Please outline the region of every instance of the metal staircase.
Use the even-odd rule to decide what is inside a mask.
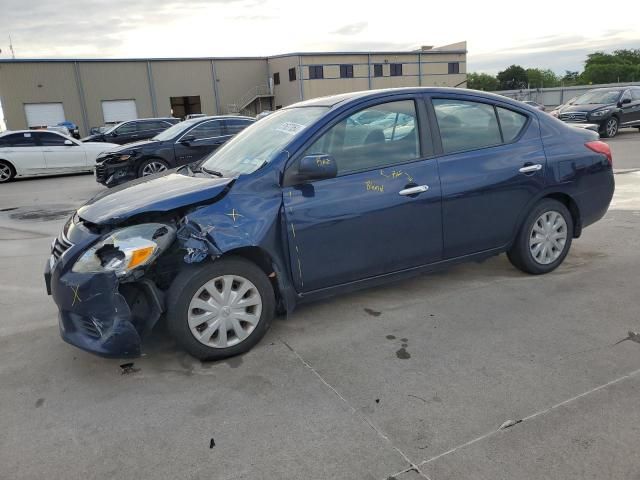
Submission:
[[[274,96],[272,89],[267,83],[253,87],[241,97],[237,101],[236,103],[228,104],[226,109],[228,114],[235,114],[250,113],[247,109],[257,98],[269,98]]]

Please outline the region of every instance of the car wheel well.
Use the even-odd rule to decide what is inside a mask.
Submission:
[[[274,290],[278,311],[284,310],[284,305],[279,283],[276,277],[276,273],[273,266],[274,262],[271,256],[266,251],[259,247],[241,247],[225,252],[223,257],[234,256],[242,257],[258,266],[265,274],[268,278]]]
[[[580,212],[578,207],[574,199],[570,196],[564,193],[557,192],[546,195],[546,196],[542,198],[550,198],[558,201],[565,205],[571,214],[574,226],[573,238],[577,238],[581,235],[582,227]]]
[[[0,158],[0,162],[7,164],[13,171],[14,175],[16,174],[16,169],[15,167],[10,161]]]

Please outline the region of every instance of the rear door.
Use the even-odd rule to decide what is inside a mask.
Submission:
[[[442,253],[440,187],[436,162],[433,158],[425,108],[415,97],[405,95],[383,102],[377,100],[346,113],[323,133],[316,137],[300,156],[288,167],[283,191],[290,258],[295,285],[298,292],[307,292],[415,267],[440,260]],[[295,178],[297,163],[303,155],[327,154],[332,156],[338,168],[338,177],[297,184]]]
[[[49,173],[63,173],[75,171],[81,171],[89,169],[88,167],[85,149],[81,144],[63,136],[52,132],[34,132],[38,144],[41,146]],[[71,142],[71,145],[66,145],[67,140]]]
[[[6,135],[2,137],[2,146],[0,146],[0,157],[12,163],[16,169],[18,175],[34,175],[46,173],[46,165],[42,148],[36,142],[34,135],[35,132],[23,132]]]
[[[505,104],[494,103],[477,97],[459,95],[451,96],[432,96],[429,109],[439,134],[437,138],[438,164],[442,188],[442,202],[444,249],[444,259],[454,258],[503,246],[510,242],[528,204],[544,187],[544,174],[546,166],[546,159],[539,133],[538,121],[534,114]]]
[[[181,165],[197,161],[216,149],[226,141],[227,137],[224,131],[222,120],[219,119],[215,120],[210,120],[200,123],[183,134],[175,143],[175,153],[177,165]]]
[[[630,88],[622,98],[630,98],[631,102],[627,104],[623,104],[622,107],[624,114],[620,124],[631,126],[640,126],[640,88]]]

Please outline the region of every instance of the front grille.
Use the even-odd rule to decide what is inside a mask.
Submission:
[[[568,112],[566,113],[562,113],[559,115],[559,119],[568,122],[586,122],[587,120],[587,113],[585,112]]]
[[[106,168],[104,164],[97,164],[95,169],[96,179],[99,183],[105,181],[106,173]]]
[[[54,258],[57,260],[64,254],[64,252],[68,250],[73,244],[66,239],[62,233],[53,241],[52,248],[51,252]]]

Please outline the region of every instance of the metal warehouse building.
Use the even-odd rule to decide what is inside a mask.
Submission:
[[[424,47],[416,51],[390,52],[295,53],[266,57],[155,59],[21,59],[0,61],[0,100],[8,129],[17,129],[56,124],[67,119],[79,125],[82,134],[87,134],[91,127],[137,118],[168,116],[183,117],[191,113],[220,114],[238,113],[251,114],[280,108],[298,101],[331,94],[370,89],[413,86],[466,86],[466,41],[438,48]]]

